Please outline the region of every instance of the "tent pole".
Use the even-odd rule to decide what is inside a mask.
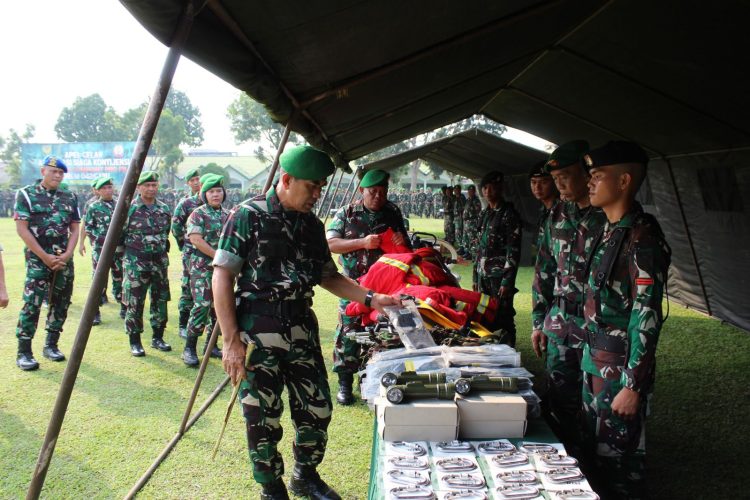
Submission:
[[[335,202],[335,197],[338,192],[341,183],[345,173],[343,168],[341,169],[341,173],[333,193],[328,204],[328,208],[325,213],[323,223],[325,225],[330,213],[332,207]]]
[[[345,191],[344,194],[342,201],[344,202],[344,206],[348,204],[347,200],[350,196],[350,191],[352,188],[354,184],[354,180],[358,177],[358,173],[362,170],[362,166],[358,166],[354,171]]]
[[[684,229],[687,237],[696,271],[700,284],[708,315],[712,317],[712,312],[705,285],[695,250],[693,241],[679,192],[674,175],[670,159],[664,159],[668,171],[679,209]]]
[[[322,199],[320,201],[316,215],[319,219],[320,218],[323,212],[326,203],[328,199],[328,195],[330,194],[332,187],[332,183],[328,183],[325,192]]]
[[[351,204],[352,203],[361,184],[361,178],[359,178],[355,187],[350,196],[349,200],[347,204]],[[362,167],[359,167],[358,170],[362,170]]]
[[[215,347],[219,330],[219,324],[217,319],[213,328],[207,345],[205,351],[193,388],[178,431],[178,435],[183,435],[186,429],[187,422],[189,418],[200,387],[210,358],[210,354],[213,348]]]
[[[287,122],[278,148],[276,153],[272,167],[267,178],[262,192],[265,194],[271,186],[272,183],[279,165],[280,156],[284,149],[289,137],[291,130],[291,124],[293,120],[292,116]]]
[[[189,35],[193,20],[193,2],[186,2],[184,10],[176,28],[175,33],[158,82],[139,133],[134,152],[108,230],[98,266],[97,266],[84,308],[53,410],[26,497],[30,500],[39,498],[60,432],[88,340],[94,316],[99,306],[99,300],[110,270],[115,250],[120,238],[129,206],[162,110],[185,42]]]

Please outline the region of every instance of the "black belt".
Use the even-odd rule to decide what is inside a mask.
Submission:
[[[247,302],[246,311],[251,314],[281,317],[287,317],[291,318],[295,316],[307,314],[312,304],[311,299],[297,299],[295,300],[286,300],[268,301],[256,300]]]
[[[554,301],[557,305],[559,309],[563,311],[567,314],[579,317],[583,317],[583,306],[581,303],[568,301],[565,297],[560,296],[555,298]]]
[[[627,350],[627,342],[609,335],[604,330],[599,330],[596,334],[587,329],[584,331],[585,341],[591,349],[601,350],[617,354],[626,354]]]
[[[155,261],[160,259],[164,257],[167,253],[166,251],[162,253],[145,252],[145,251],[138,250],[128,247],[125,251],[126,255],[134,257],[143,260],[151,260]]]

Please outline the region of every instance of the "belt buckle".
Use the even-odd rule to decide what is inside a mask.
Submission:
[[[450,474],[446,475],[441,478],[442,482],[449,487],[463,489],[483,489],[486,485],[483,477],[475,476],[471,474],[463,473],[459,473],[457,474]]]
[[[428,469],[428,465],[425,459],[415,456],[396,456],[388,458],[388,462],[397,469],[404,470],[424,470]]]
[[[430,480],[422,475],[419,471],[413,470],[409,471],[401,470],[392,470],[387,473],[391,480],[395,483],[413,486],[426,486],[430,484]]]
[[[413,455],[418,457],[421,456],[426,455],[426,451],[423,446],[418,443],[414,443],[401,441],[395,441],[391,443],[392,447],[399,450]]]
[[[480,452],[488,454],[494,454],[504,452],[516,451],[516,447],[512,444],[508,442],[502,441],[488,441],[479,443],[477,447]]]
[[[404,486],[402,487],[393,488],[389,491],[392,497],[399,500],[406,499],[433,500],[436,498],[434,493],[431,489],[419,486]]]
[[[559,484],[564,483],[570,483],[577,482],[585,478],[579,469],[568,467],[561,467],[559,468],[553,469],[544,473],[551,482]]]
[[[462,453],[469,452],[473,451],[473,446],[469,442],[463,441],[454,440],[452,441],[443,441],[437,443],[437,449],[444,452],[449,453]]]
[[[527,500],[534,499],[540,495],[539,489],[535,486],[518,484],[512,484],[514,485],[501,486],[495,489],[499,499]]]
[[[452,457],[436,460],[436,466],[440,472],[462,472],[471,471],[477,468],[476,464],[471,459],[460,457]]]
[[[504,468],[527,464],[529,463],[529,459],[527,455],[523,453],[515,451],[498,454],[492,457],[492,461],[498,466]]]

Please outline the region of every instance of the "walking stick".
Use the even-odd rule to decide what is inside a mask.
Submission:
[[[48,295],[47,300],[47,315],[48,321],[52,310],[52,302],[55,283],[58,275],[58,270],[54,270],[52,273]],[[58,248],[54,248],[54,254],[57,256],[61,255],[62,251]]]
[[[211,460],[214,460],[219,447],[235,402],[237,398],[242,380],[241,378],[235,385],[226,412],[224,420],[219,437],[213,449]],[[247,345],[246,354],[244,363],[244,367],[247,368],[252,353],[257,345],[253,341]]]

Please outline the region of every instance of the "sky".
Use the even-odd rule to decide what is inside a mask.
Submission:
[[[0,135],[6,136],[11,127],[21,132],[29,122],[37,128],[32,142],[43,143],[61,142],[55,135],[54,126],[62,108],[72,105],[76,98],[99,93],[107,104],[121,113],[146,101],[155,88],[168,49],[146,31],[117,0],[25,0],[0,2],[0,45],[2,52],[2,76],[0,80]],[[240,94],[238,90],[186,58],[181,57],[172,86],[185,93],[200,110],[205,133],[202,148],[252,154],[253,144],[236,145],[226,115],[227,106]],[[511,131],[506,137],[542,149],[545,142],[521,132]]]

